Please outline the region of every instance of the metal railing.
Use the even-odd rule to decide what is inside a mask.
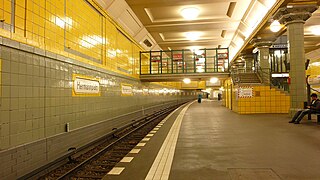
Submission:
[[[273,87],[277,87],[277,88],[282,90],[285,91],[290,92],[289,89],[289,84],[288,84],[286,79],[272,78],[270,83]]]
[[[234,84],[238,84],[240,81],[239,77],[239,73],[237,69],[232,69],[230,72],[230,76],[232,80],[232,81]]]
[[[229,72],[229,52],[228,48],[213,48],[211,49],[202,49],[193,51],[184,49],[182,50],[158,51],[148,51],[140,52],[140,75],[147,75],[170,74],[175,74],[198,73],[214,73]]]
[[[256,69],[256,72],[262,83],[269,85],[270,85],[271,75],[271,73],[270,68],[261,68],[259,65]]]

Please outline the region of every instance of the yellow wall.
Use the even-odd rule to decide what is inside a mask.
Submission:
[[[99,67],[132,77],[138,78],[139,70],[139,51],[142,50],[139,45],[120,28],[106,13],[91,0],[87,1],[83,0],[74,0],[70,1],[58,0],[16,0],[15,10],[15,14],[12,14],[11,0],[0,0],[0,20],[3,21],[7,28],[0,28],[0,36],[6,37],[24,43],[55,53],[68,57]],[[12,16],[14,16],[14,24],[15,28],[9,29],[10,25],[13,25]]]
[[[241,114],[246,114],[265,113],[287,113],[289,112],[290,104],[290,96],[281,91],[274,88],[269,89],[271,88],[268,86],[253,86],[253,91],[254,96],[251,98],[238,98],[238,113]],[[260,96],[257,96],[258,92],[260,93]]]
[[[177,84],[179,89],[204,89],[206,88],[205,81],[191,81],[191,82],[187,84],[183,82],[180,82]]]
[[[320,89],[320,82],[318,77],[320,74],[320,58],[317,62],[311,63],[311,64],[306,72],[307,75],[310,75],[309,80],[312,79],[317,81],[314,81],[311,85],[312,88],[317,90],[318,92]],[[319,95],[319,93],[312,90],[311,89],[312,94],[314,91],[314,93],[318,93],[318,97]]]
[[[236,111],[238,110],[234,108],[237,108],[237,106],[232,107],[232,83],[231,79],[229,79],[224,82],[223,100],[223,105],[228,108],[230,109],[234,109],[233,110]]]
[[[270,88],[270,86],[251,86],[253,89],[253,97],[249,98],[243,98],[237,97],[238,90],[239,86],[232,87],[232,83],[230,79],[227,79],[224,84],[224,104],[227,108],[231,109],[231,102],[232,104],[232,110],[240,114],[246,114],[269,113],[288,113],[290,106],[290,96],[284,92],[280,90],[276,90],[275,88]]]

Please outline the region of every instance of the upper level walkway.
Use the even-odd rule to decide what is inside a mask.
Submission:
[[[180,81],[182,77],[186,77],[196,80],[205,80],[211,77],[226,78],[230,76],[229,53],[228,48],[214,48],[212,49],[188,50],[182,49],[184,50],[157,51],[150,51],[140,52],[140,79],[143,81]]]
[[[320,126],[312,122],[305,120],[301,124],[297,125],[287,123],[290,119],[287,114],[273,114],[239,115],[222,106],[218,101],[205,100],[200,104],[194,101],[189,107],[185,106],[176,111],[169,117],[163,121],[148,135],[147,139],[143,140],[144,146],[138,146],[134,149],[140,149],[138,154],[130,154],[126,155],[133,158],[130,163],[119,163],[118,166],[124,168],[120,176],[108,175],[106,179],[163,179],[180,180],[189,179],[193,180],[204,179],[234,180],[263,179],[306,179],[315,180],[320,178],[320,160],[319,156],[320,150]]]

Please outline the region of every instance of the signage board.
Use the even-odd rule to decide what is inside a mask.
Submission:
[[[124,96],[133,96],[133,89],[132,85],[128,84],[123,84],[122,82],[121,87],[121,95]]]
[[[73,96],[100,96],[100,86],[99,79],[91,77],[80,75],[74,74],[73,77],[73,92],[72,90]]]
[[[249,98],[253,97],[253,88],[251,87],[239,87],[238,92],[238,97],[241,98]]]

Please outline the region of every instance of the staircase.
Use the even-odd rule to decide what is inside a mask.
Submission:
[[[239,73],[238,76],[238,83],[241,84],[261,84],[261,81],[257,74],[252,72],[253,73]]]
[[[271,86],[279,90],[286,92],[288,95],[289,91],[289,84],[287,82],[287,78],[272,78],[271,81]]]

